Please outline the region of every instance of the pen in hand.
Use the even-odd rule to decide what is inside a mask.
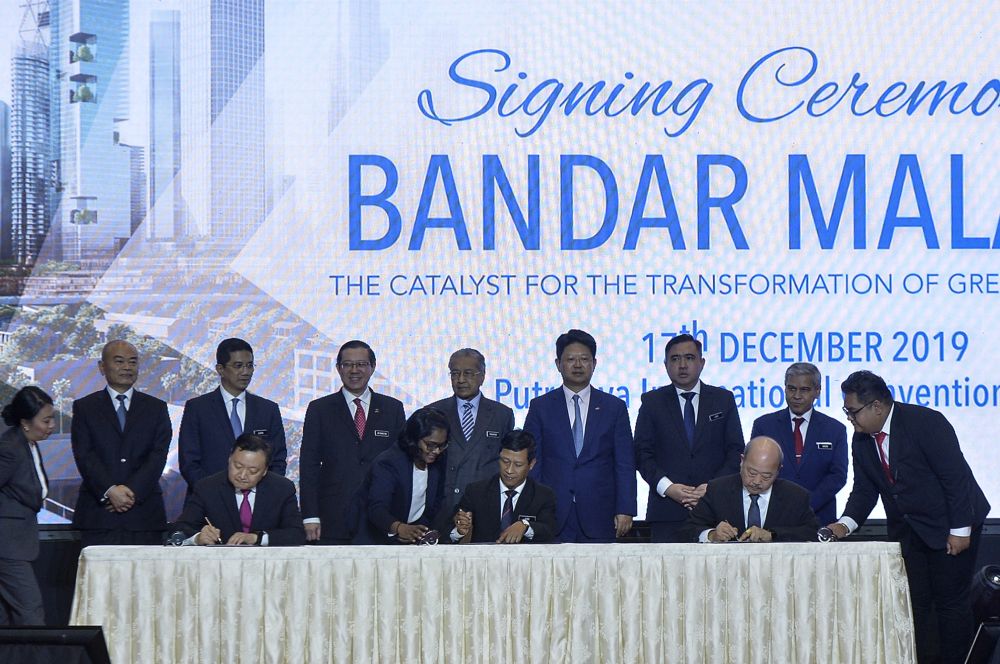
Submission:
[[[206,524],[210,527],[214,529],[215,528],[206,515],[205,520]],[[219,544],[223,544],[221,537],[221,532],[220,530],[220,534],[216,539],[216,543]]]

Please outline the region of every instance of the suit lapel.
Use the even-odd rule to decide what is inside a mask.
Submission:
[[[341,390],[336,393],[337,397],[333,401],[334,413],[334,417],[341,420],[343,425],[350,431],[356,440],[360,442],[354,421],[344,393]],[[374,393],[372,397],[372,402],[374,402]],[[366,424],[366,432],[367,434],[368,424]],[[370,414],[366,413],[366,418]]]
[[[99,413],[107,421],[108,427],[120,436],[124,433],[120,430],[115,404],[112,403],[111,397],[106,389],[101,391],[101,396],[97,401]],[[126,415],[126,427],[128,418]]]
[[[534,487],[532,482],[529,478],[526,482],[521,494],[518,499],[517,508],[515,512],[517,517],[519,518],[526,515],[529,516],[537,516],[528,512],[533,504],[534,496]]]
[[[604,411],[602,409],[603,393],[591,385],[590,401],[587,411],[586,425],[584,433],[584,443],[579,457],[593,453],[596,444],[594,440],[598,433],[602,420]]]
[[[500,518],[502,506],[500,498],[501,482],[498,474],[496,478],[489,486],[491,493],[487,502],[489,513],[484,522],[488,527],[487,532],[499,534]]]
[[[668,420],[675,430],[675,438],[683,442],[688,447],[687,435],[684,426],[681,410],[679,392],[676,387],[671,386],[663,390],[666,403],[666,413]],[[696,441],[697,439],[697,426],[696,428]]]
[[[242,528],[235,490],[228,482],[227,480],[223,480],[220,485],[219,490],[219,498],[224,506],[226,515],[229,520],[232,532],[241,532]]]
[[[699,402],[696,414],[695,439],[692,445],[692,449],[698,448],[706,437],[707,428],[710,416],[713,414],[713,400],[705,385],[701,383],[701,388],[699,392]],[[681,429],[683,433],[683,420],[681,417]]]
[[[471,437],[470,444],[485,437],[485,432],[492,420],[494,408],[493,403],[488,401],[484,396],[480,396],[479,406],[473,431]]]
[[[785,465],[791,467],[794,475],[796,469],[793,424],[791,420],[790,410],[787,408],[777,413],[777,425],[776,430],[780,433],[777,437],[777,441],[781,447],[786,461]],[[811,422],[807,431],[807,435],[812,435],[814,431],[813,422]],[[805,448],[803,454],[803,462],[805,459]],[[815,421],[815,413],[813,419]],[[804,448],[806,447],[804,440]]]

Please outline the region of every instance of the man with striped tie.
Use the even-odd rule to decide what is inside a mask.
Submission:
[[[472,348],[464,348],[454,352],[449,358],[448,369],[454,395],[436,402],[430,405],[444,412],[449,419],[450,431],[447,464],[445,478],[445,498],[441,511],[442,517],[449,522],[467,486],[472,483],[492,477],[496,472],[501,442],[514,427],[514,413],[508,406],[485,397],[481,391],[486,375],[486,362],[482,352]]]

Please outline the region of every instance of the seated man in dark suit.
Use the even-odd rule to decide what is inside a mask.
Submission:
[[[513,430],[502,439],[499,459],[500,473],[489,479],[467,485],[454,520],[455,527],[451,534],[452,541],[475,542],[518,543],[525,541],[539,543],[551,542],[554,536],[556,521],[556,498],[552,490],[527,476],[535,464],[536,443],[532,435],[522,430]]]
[[[245,433],[236,439],[230,455],[227,470],[208,476],[197,483],[192,494],[188,496],[183,512],[177,524],[188,537],[184,544],[208,545],[213,544],[277,546],[292,546],[305,544],[305,535],[293,483],[284,477],[268,470],[270,448],[266,440],[256,435]]]
[[[807,491],[791,481],[777,479],[784,458],[780,445],[772,438],[761,436],[750,440],[741,458],[740,473],[715,479],[709,482],[704,496],[690,513],[686,531],[688,541],[709,542],[723,542],[735,540],[746,542],[797,541],[816,540],[819,524],[810,506],[810,497]]]

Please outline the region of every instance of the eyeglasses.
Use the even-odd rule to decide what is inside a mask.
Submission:
[[[227,366],[237,372],[247,369],[252,372],[255,368],[255,362],[242,363],[244,362],[231,362],[224,366]]]
[[[845,414],[849,419],[854,420],[858,414],[866,408],[872,405],[877,400],[873,400],[860,407],[852,410],[846,407],[841,408]]]
[[[341,368],[349,371],[355,369],[366,369],[371,366],[371,362],[367,361],[359,361],[355,362],[347,361],[342,361],[337,365]]]
[[[448,442],[442,443],[432,443],[423,439],[419,441],[425,448],[426,452],[431,453],[442,453],[448,448],[449,444]]]
[[[483,372],[478,370],[475,371],[471,370],[465,370],[461,371],[453,370],[449,371],[449,375],[452,380],[463,378],[467,380],[471,379],[479,375],[483,374]]]

